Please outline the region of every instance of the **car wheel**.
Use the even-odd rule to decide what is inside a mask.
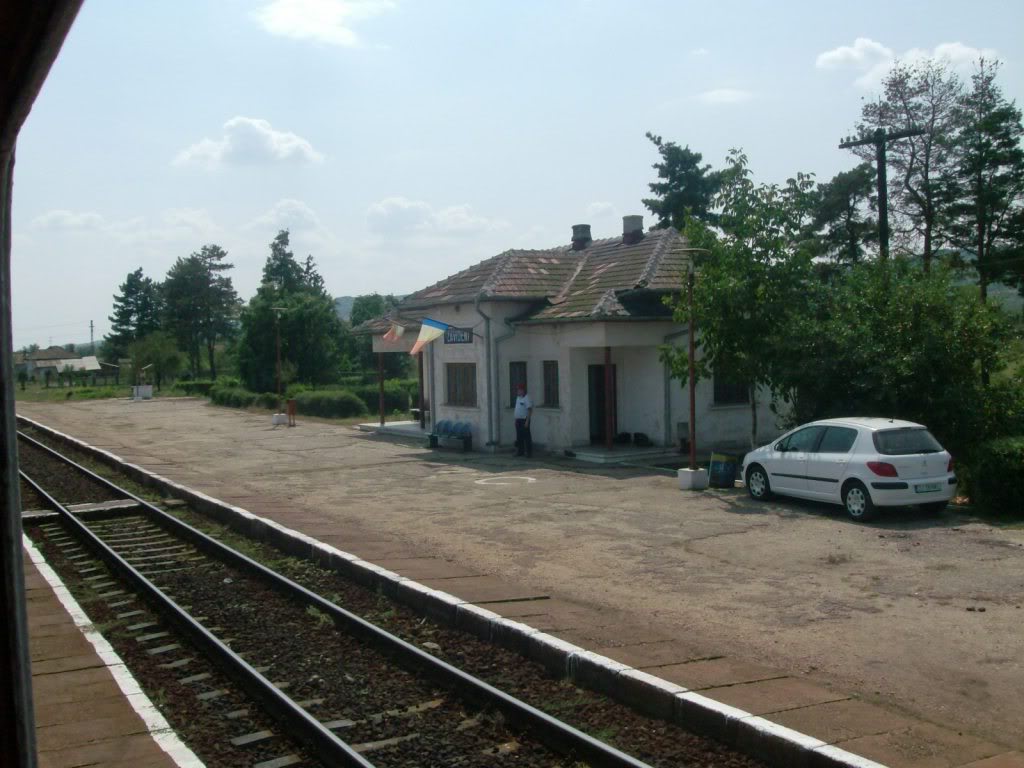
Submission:
[[[934,515],[942,513],[946,508],[948,504],[948,501],[942,501],[938,502],[933,502],[920,505],[921,510],[927,514]]]
[[[870,520],[875,516],[876,510],[866,486],[855,480],[848,483],[843,490],[843,503],[849,517],[858,522]]]
[[[771,497],[772,494],[768,477],[766,470],[760,465],[754,464],[748,469],[746,479],[746,485],[750,496],[756,500],[765,500]]]

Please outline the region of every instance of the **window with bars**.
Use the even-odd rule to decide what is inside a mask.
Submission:
[[[555,408],[559,406],[559,384],[558,361],[543,361],[543,406]]]
[[[518,394],[518,389],[520,385],[526,387],[527,383],[527,363],[524,361],[513,361],[509,363],[509,374],[510,390],[509,407],[514,407]]]
[[[749,403],[749,383],[735,380],[726,375],[715,373],[714,378],[714,405],[739,405]]]
[[[456,406],[473,407],[477,406],[476,375],[476,363],[446,363],[447,392],[447,405]]]

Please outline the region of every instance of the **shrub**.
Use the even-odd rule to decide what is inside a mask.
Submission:
[[[356,416],[363,416],[367,414],[366,404],[353,392],[345,390],[322,390],[302,392],[295,397],[298,412],[302,414],[330,418],[344,418]]]
[[[1005,517],[1024,517],[1024,435],[991,440],[981,445],[971,471],[973,486],[973,501],[981,509],[992,514]]]
[[[222,375],[217,377],[216,382],[216,386],[223,387],[232,387],[236,388],[242,386],[239,378],[235,376]]]
[[[256,395],[255,400],[255,404],[259,407],[271,410],[276,410],[278,407],[278,398],[276,393],[261,393]],[[283,401],[281,405],[282,409],[284,406]]]
[[[385,386],[393,385],[401,387],[407,394],[410,404],[414,407],[418,407],[419,403],[419,381],[415,378],[407,379],[390,379],[386,381]]]
[[[210,390],[210,397],[213,402],[219,405],[231,407],[242,408],[251,407],[256,403],[257,395],[241,387],[224,387],[217,385]]]
[[[305,384],[297,383],[293,383],[288,385],[285,391],[285,399],[293,399],[303,392],[313,391],[313,387]]]
[[[399,380],[387,380],[384,387],[384,409],[386,413],[399,412],[408,412],[410,405],[410,398],[408,393],[402,385]],[[379,384],[354,387],[350,390],[364,402],[370,413],[375,415],[379,414]]]
[[[216,383],[211,380],[194,380],[192,381],[181,381],[177,382],[177,388],[182,390],[186,395],[193,396],[209,396],[212,388]]]

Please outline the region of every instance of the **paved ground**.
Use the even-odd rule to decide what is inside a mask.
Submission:
[[[409,576],[661,676],[893,766],[958,766],[978,761],[987,768],[1024,767],[1021,754],[986,759],[1024,745],[1024,529],[994,527],[961,515],[927,518],[907,509],[870,526],[848,523],[839,509],[797,502],[755,504],[737,491],[683,494],[671,477],[638,470],[583,466],[565,461],[435,452],[331,424],[302,421],[297,429],[271,428],[268,416],[216,408],[194,399],[19,404],[19,411],[151,469]]]
[[[115,681],[110,668],[76,626],[48,584],[26,555],[25,574],[39,768],[72,768],[76,766],[105,766],[109,768],[174,768],[175,762],[158,746],[145,723],[130,705]]]

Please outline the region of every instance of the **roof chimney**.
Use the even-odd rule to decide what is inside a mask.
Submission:
[[[623,217],[623,244],[634,244],[639,242],[644,237],[643,224],[643,215],[628,215]]]
[[[572,226],[572,250],[584,250],[592,241],[590,224],[578,224]]]

